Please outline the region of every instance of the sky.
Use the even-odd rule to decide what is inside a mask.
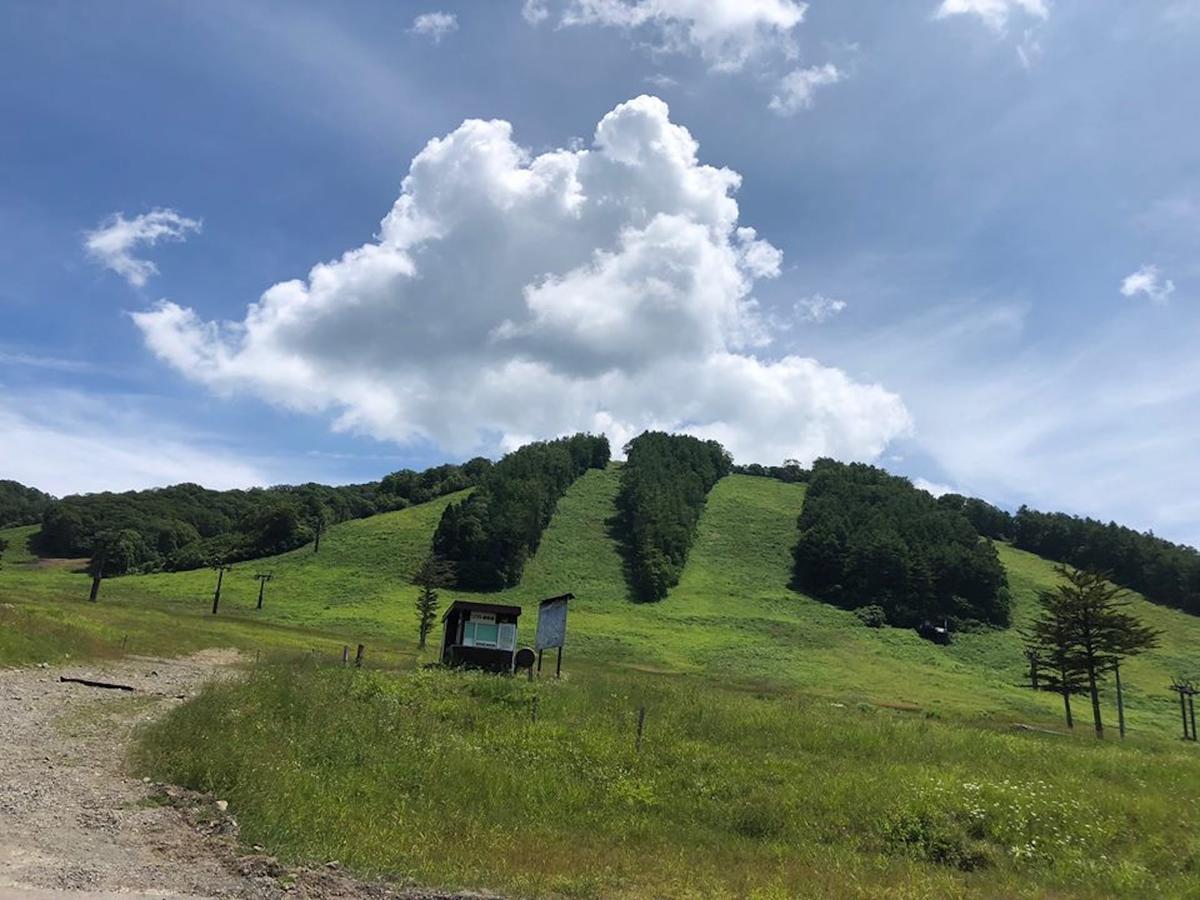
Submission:
[[[741,463],[832,457],[877,463],[927,488],[1111,520],[1200,545],[1200,97],[1200,0],[431,0],[207,0],[203,3],[12,1],[0,9],[0,476],[60,494],[195,482],[218,488],[301,481],[356,482],[583,430],[607,433],[617,446],[649,427],[719,439]]]

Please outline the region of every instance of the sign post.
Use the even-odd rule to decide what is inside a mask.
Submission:
[[[565,642],[568,601],[574,599],[574,594],[567,593],[563,595],[544,600],[539,604],[537,629],[534,647],[538,650],[538,670],[540,675],[542,655],[545,649],[556,649],[556,679],[561,677],[562,650]]]

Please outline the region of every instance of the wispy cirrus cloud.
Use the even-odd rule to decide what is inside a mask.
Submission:
[[[199,232],[202,227],[201,221],[189,218],[172,209],[158,208],[128,220],[121,212],[115,213],[106,219],[95,229],[86,233],[84,243],[88,255],[95,261],[126,279],[134,287],[143,287],[150,277],[158,273],[157,266],[151,261],[134,255],[139,248],[153,247],[161,241],[184,241],[189,234]]]
[[[279,479],[231,450],[212,445],[211,441],[163,422],[144,412],[135,398],[107,396],[74,390],[50,390],[0,395],[0,474],[57,495],[105,490],[134,490],[189,481],[220,489],[276,483]]]

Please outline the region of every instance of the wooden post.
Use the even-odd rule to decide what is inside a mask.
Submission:
[[[216,615],[218,612],[221,591],[224,573],[232,569],[232,566],[221,563],[214,566],[218,573],[218,580],[214,594],[212,610],[212,614]]]
[[[342,663],[343,667],[347,666],[349,661],[349,649],[350,649],[348,645],[344,645],[343,650],[342,659]]]
[[[1120,674],[1119,661],[1114,663],[1114,669],[1119,728],[1120,737],[1124,739],[1126,732],[1126,727],[1123,700],[1122,684]]]
[[[1177,679],[1171,684],[1171,689],[1177,692],[1179,699],[1183,732],[1183,739],[1188,740],[1190,736],[1187,712],[1187,708],[1185,699],[1186,685]]]
[[[1196,716],[1194,706],[1194,696],[1197,690],[1193,687],[1189,687],[1188,694],[1188,699],[1189,715],[1191,727],[1191,740],[1194,742],[1198,740],[1197,735]]]
[[[643,704],[639,709],[637,725],[635,748],[637,752],[640,752],[644,730],[646,714],[646,708]]]
[[[365,649],[365,644],[358,644],[354,664],[356,668],[362,668]]]
[[[556,678],[561,678],[562,645],[557,648],[556,665]]]
[[[100,583],[103,577],[103,572],[107,559],[107,552],[103,550],[99,556],[99,560],[94,573],[89,598],[89,602],[97,602],[100,589]]]
[[[543,649],[538,649],[537,669],[538,675],[540,675],[542,668],[542,663],[544,651]]]
[[[273,578],[273,573],[256,573],[255,578],[260,582],[260,586],[256,609],[261,610],[263,607],[265,584]]]

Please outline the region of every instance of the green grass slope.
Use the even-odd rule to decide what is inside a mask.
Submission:
[[[948,715],[986,721],[1058,723],[1060,699],[1022,687],[1024,666],[1019,630],[1036,612],[1036,591],[1055,582],[1051,563],[1006,546],[999,547],[1014,595],[1014,628],[959,635],[952,647],[933,646],[906,629],[866,629],[853,615],[790,590],[791,553],[805,488],[762,478],[729,476],[712,489],[682,582],[659,604],[635,604],[628,598],[619,549],[610,532],[620,467],[586,473],[565,495],[519,587],[486,597],[525,608],[519,640],[532,643],[538,599],[573,591],[566,667],[612,667],[670,676],[693,676],[760,689],[797,690],[838,702],[891,706],[905,714]],[[208,570],[106,580],[100,605],[85,604],[88,580],[76,564],[35,560],[24,545],[33,528],[9,529],[10,546],[0,570],[0,601],[62,624],[76,618],[107,642],[137,626],[141,616],[181,617],[180,634],[198,630],[197,642],[230,632],[240,645],[298,643],[311,631],[335,647],[340,639],[386,648],[396,663],[415,659],[412,572],[427,551],[442,510],[460,494],[405,510],[341,524],[328,530],[318,555],[309,546],[281,556],[240,565],[226,575],[219,617],[208,616],[215,576]],[[1165,632],[1161,649],[1129,662],[1125,670],[1129,726],[1136,733],[1175,735],[1177,708],[1165,687],[1174,674],[1200,675],[1192,648],[1200,645],[1200,621],[1135,597],[1134,612]],[[264,611],[255,610],[258,571],[273,571]],[[446,590],[442,603],[473,594]],[[29,650],[6,653],[10,659],[30,659]],[[1112,697],[1104,709],[1115,726]]]

